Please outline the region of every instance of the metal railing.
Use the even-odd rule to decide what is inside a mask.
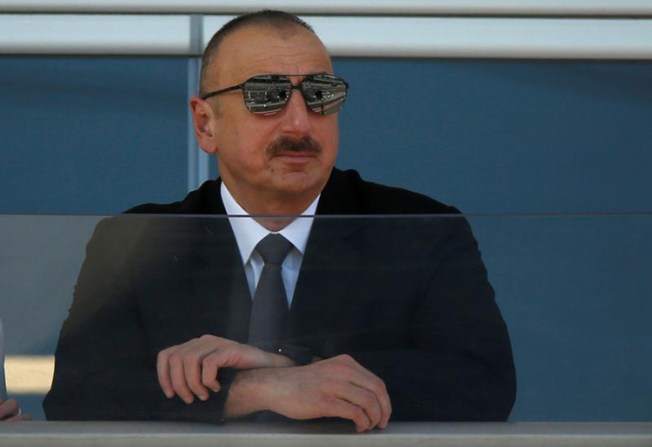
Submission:
[[[652,2],[645,0],[546,1],[542,0],[378,0],[371,2],[359,2],[348,0],[286,1],[255,1],[105,0],[101,2],[42,0],[0,0],[0,54],[143,55],[197,56],[214,31],[234,14],[264,8],[279,8],[300,14],[314,27],[334,56],[355,57],[573,59],[612,59],[643,60],[652,59]]]

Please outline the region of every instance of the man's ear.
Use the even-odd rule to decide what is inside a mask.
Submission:
[[[217,151],[216,131],[215,126],[216,113],[207,101],[203,100],[197,96],[193,96],[189,103],[192,116],[194,132],[197,140],[202,150],[209,154],[215,154]]]

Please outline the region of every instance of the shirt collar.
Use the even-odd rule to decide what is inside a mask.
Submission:
[[[256,246],[270,231],[265,228],[253,219],[249,218],[249,213],[240,206],[234,198],[224,183],[222,181],[220,191],[221,197],[239,248],[243,263],[247,263]],[[296,218],[290,224],[278,232],[291,242],[298,251],[303,255],[305,250],[319,200],[320,194],[308,207],[301,215],[306,217]]]

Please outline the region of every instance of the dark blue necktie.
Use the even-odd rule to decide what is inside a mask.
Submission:
[[[269,234],[257,244],[256,250],[265,262],[254,294],[249,331],[249,344],[268,350],[272,350],[276,348],[286,325],[289,311],[287,297],[281,273],[282,269],[281,265],[293,245],[280,234]]]

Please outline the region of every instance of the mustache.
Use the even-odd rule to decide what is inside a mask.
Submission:
[[[285,136],[281,136],[269,144],[266,150],[268,156],[273,157],[284,151],[312,153],[313,154],[318,154],[322,152],[322,148],[320,144],[310,136],[306,136],[297,139]]]

